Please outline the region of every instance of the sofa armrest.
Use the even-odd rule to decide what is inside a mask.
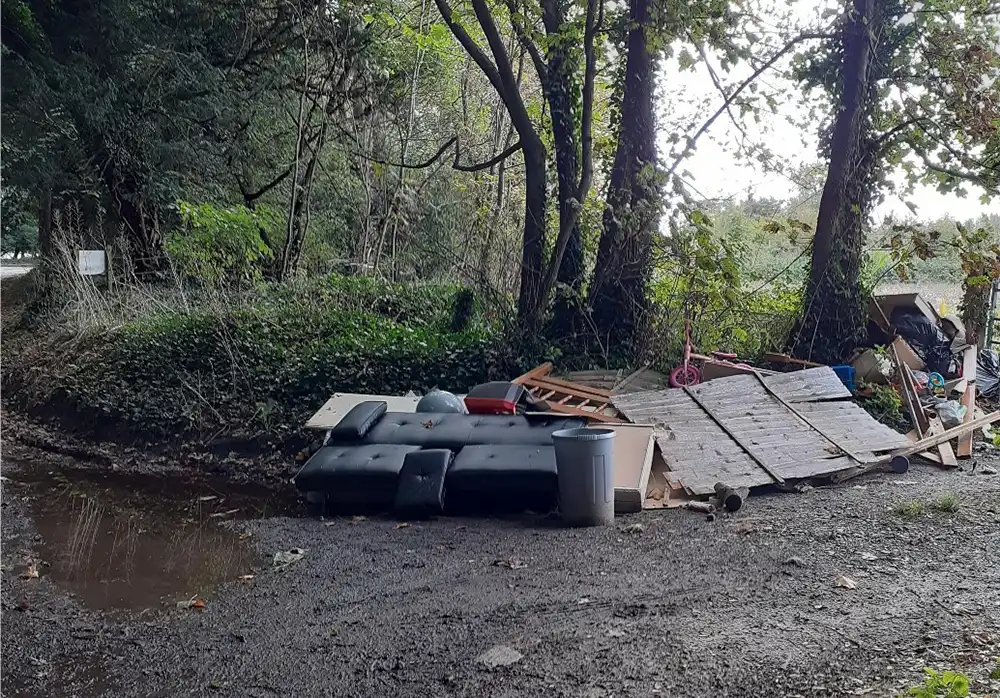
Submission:
[[[330,442],[351,442],[363,439],[368,432],[387,412],[387,403],[383,401],[366,401],[356,405],[331,429],[328,440]]]

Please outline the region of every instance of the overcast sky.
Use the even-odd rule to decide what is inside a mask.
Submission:
[[[759,126],[750,118],[741,119],[748,137],[745,141],[728,114],[721,115],[698,141],[697,149],[677,170],[689,172],[688,184],[704,197],[744,199],[748,196],[785,198],[797,189],[786,175],[795,165],[818,162],[817,124],[805,129],[788,122],[802,120],[808,109],[807,98],[799,87],[774,72],[761,75],[762,87],[775,90],[784,96],[784,104],[780,104],[778,114],[762,113]],[[694,132],[724,101],[704,63],[698,63],[694,71],[678,71],[676,59],[664,62],[659,85],[660,149],[667,166],[671,165],[669,135],[677,126],[687,124],[686,133]],[[1000,201],[985,206],[978,200],[983,191],[970,184],[968,196],[943,195],[928,187],[919,187],[909,200],[917,206],[917,219],[932,220],[947,215],[964,221],[987,212],[1000,214]],[[762,146],[773,152],[782,166],[778,171],[770,171],[738,151],[741,140],[751,149]],[[889,215],[897,219],[914,218],[900,196],[891,196],[874,211],[877,220]],[[723,73],[716,57],[713,67],[724,87],[731,89],[751,74],[751,68],[744,65],[727,74]],[[796,5],[801,16],[815,16],[822,4],[822,0],[804,0]]]

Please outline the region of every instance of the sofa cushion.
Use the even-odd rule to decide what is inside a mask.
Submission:
[[[328,438],[329,442],[349,442],[363,439],[373,425],[379,421],[387,412],[387,403],[383,401],[364,401],[351,408],[330,432]]]
[[[446,472],[452,461],[453,453],[445,449],[426,449],[413,452],[406,456],[398,481],[394,507],[397,515],[402,518],[424,518],[441,513],[444,505],[445,481]]]
[[[554,506],[557,498],[558,486],[554,446],[505,445],[501,446],[478,445],[465,447],[456,457],[446,476],[446,507],[453,512],[480,511],[487,509],[518,510],[528,509],[543,510]]]
[[[397,482],[407,454],[419,450],[418,446],[373,444],[352,446],[329,445],[321,448],[311,457],[295,477],[295,484],[299,490],[325,492],[329,502],[349,504],[391,504],[394,500]]]
[[[584,426],[584,420],[569,418],[528,418],[524,416],[506,415],[473,415],[422,413],[415,414],[388,412],[364,435],[363,442],[371,444],[409,444],[431,449],[444,449],[458,451],[467,445],[513,444],[551,446],[553,432],[562,429]]]

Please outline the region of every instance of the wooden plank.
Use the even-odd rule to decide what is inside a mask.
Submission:
[[[884,457],[881,462],[888,462],[895,455],[913,455],[946,442],[960,435],[1000,421],[1000,409],[981,417],[977,418],[972,421],[947,430],[940,434],[931,435],[919,440],[909,447],[898,449]]]
[[[772,471],[769,465],[758,458],[747,444],[743,443],[737,435],[730,431],[726,424],[717,417],[713,412],[711,408],[707,407],[691,388],[685,386],[684,390],[706,413],[732,439],[766,472],[779,484],[784,484],[784,479]]]
[[[850,392],[832,369],[826,366],[785,373],[780,373],[764,378],[768,385],[785,400],[792,403],[838,399],[853,397]]]
[[[894,363],[901,383],[903,402],[920,439],[924,437],[928,428],[928,422],[917,397],[911,379],[909,368],[901,361],[895,346],[890,345],[889,352]]]
[[[305,424],[305,428],[311,430],[329,430],[336,426],[344,415],[355,406],[365,401],[386,401],[388,411],[414,413],[420,398],[416,397],[373,395],[369,394],[335,393],[324,404]]]
[[[547,376],[535,376],[525,380],[525,384],[535,385],[535,386],[554,389],[561,392],[607,400],[611,399],[611,392],[569,382],[546,375]]]
[[[763,361],[788,365],[795,365],[809,367],[822,367],[824,364],[798,359],[785,354],[767,352],[762,355]]]
[[[937,446],[938,454],[942,465],[949,467],[958,467],[958,462],[956,456],[949,442],[945,442]],[[927,421],[929,421],[928,435],[940,434],[945,431],[944,427],[939,418],[935,416]]]
[[[622,419],[617,417],[576,407],[547,402],[550,413],[555,413],[582,417],[602,422],[613,423],[624,423]]]
[[[546,375],[552,372],[553,366],[551,362],[546,362],[523,374],[510,382],[523,385],[530,379]]]
[[[977,388],[976,377],[978,362],[978,350],[976,345],[971,345],[965,351],[963,359],[963,380],[967,380],[967,386],[962,398],[962,403],[966,408],[966,413],[963,422],[967,423],[972,421],[975,412]],[[957,456],[961,458],[971,458],[973,449],[973,431],[959,437],[957,449]]]

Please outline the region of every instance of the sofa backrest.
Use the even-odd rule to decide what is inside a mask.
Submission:
[[[360,442],[370,444],[399,444],[416,445],[426,448],[443,448],[456,451],[467,445],[502,444],[535,445],[552,445],[552,433],[561,429],[577,428],[585,425],[584,419],[568,418],[531,417],[508,415],[475,415],[386,412],[368,431]]]

